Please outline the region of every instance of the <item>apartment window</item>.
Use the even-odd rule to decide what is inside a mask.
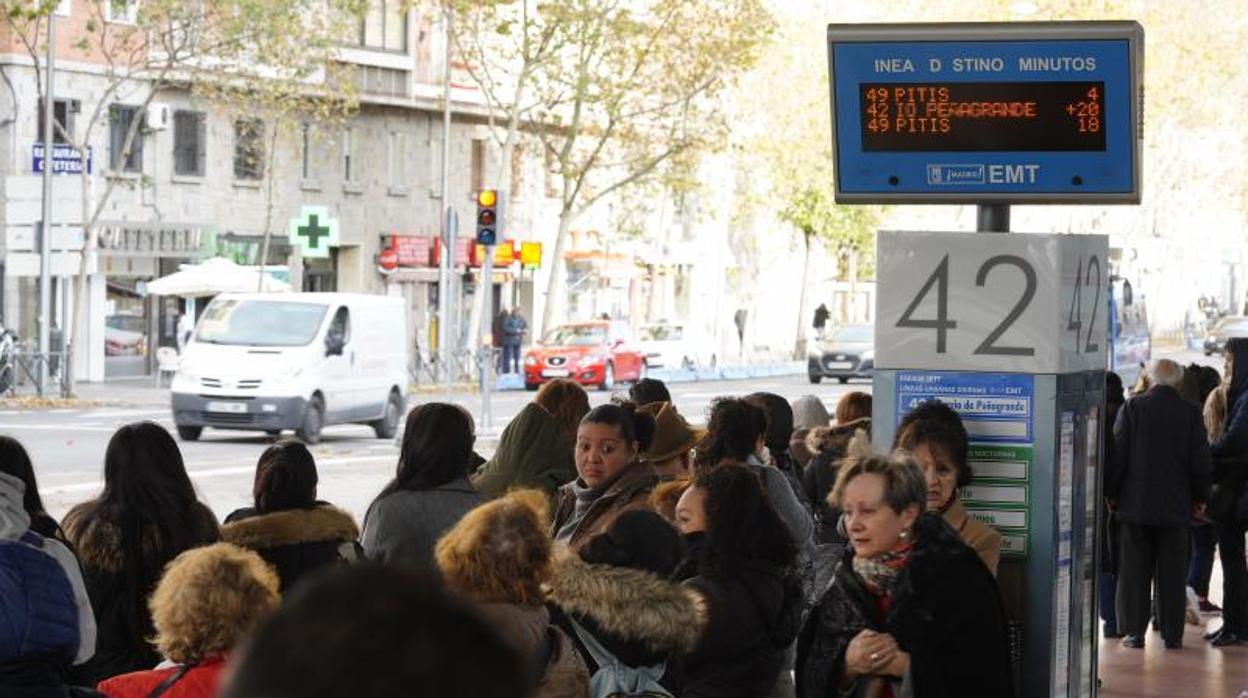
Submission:
[[[407,13],[403,0],[369,0],[360,24],[358,43],[362,47],[402,52],[407,50]]]
[[[358,173],[355,166],[356,150],[356,144],[355,129],[352,127],[343,128],[342,145],[343,169],[344,182],[353,183],[357,181],[356,177]]]
[[[389,176],[390,188],[403,189],[409,187],[409,173],[408,164],[409,158],[407,134],[402,132],[389,132]]]
[[[110,155],[110,166],[113,171],[140,172],[142,168],[142,153],[143,137],[141,124],[136,125],[128,156],[123,159],[126,141],[133,124],[143,116],[140,107],[114,104],[110,106],[109,115]]]
[[[136,23],[137,17],[139,0],[105,0],[106,20],[111,22],[128,23]]]
[[[201,177],[205,175],[206,129],[206,115],[202,112],[178,110],[174,112],[174,175]]]
[[[78,100],[53,99],[53,117],[55,122],[60,125],[60,129],[54,125],[53,142],[59,144],[69,143],[65,133],[69,134],[71,140],[74,135],[74,114],[80,109]],[[45,142],[44,131],[44,102],[40,100],[37,111],[37,133],[39,142]]]
[[[473,139],[471,149],[471,175],[469,197],[475,200],[476,194],[484,188],[484,170],[485,148],[485,141],[480,139]]]
[[[244,118],[235,121],[234,130],[235,139],[234,156],[234,175],[237,180],[261,180],[264,174],[265,143],[264,145],[265,125],[262,119]]]
[[[311,125],[305,122],[301,124],[300,141],[300,166],[301,178],[306,181],[310,179],[311,169]]]

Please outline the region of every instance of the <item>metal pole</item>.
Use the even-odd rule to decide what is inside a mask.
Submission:
[[[977,232],[1008,233],[1010,224],[1010,208],[1008,204],[979,204],[977,208]]]
[[[39,227],[40,253],[38,363],[37,388],[39,397],[46,395],[49,381],[49,368],[51,305],[51,254],[54,147],[55,140],[54,123],[55,19],[54,8],[49,7],[48,19],[45,91],[44,99],[43,146],[42,212]]]
[[[452,116],[450,84],[451,78],[453,10],[447,5],[445,21],[445,43],[443,93],[443,125],[441,173],[441,190],[444,207],[442,238],[442,253],[439,259],[439,316],[438,335],[439,373],[444,382],[448,402],[451,391],[453,355],[452,338],[458,334],[452,332],[454,303],[452,297],[452,271],[454,263],[455,237],[453,210],[450,204],[449,179]]]
[[[482,331],[480,336],[490,338],[481,342],[481,392],[483,405],[482,418],[482,427],[488,429],[491,424],[491,403],[493,356],[492,333],[493,314],[493,277],[495,245],[486,245],[485,250],[485,258],[482,269],[482,279],[478,286],[478,292],[483,293]]]

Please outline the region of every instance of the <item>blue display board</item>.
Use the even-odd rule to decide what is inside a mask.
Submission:
[[[1138,203],[1140,188],[1140,138],[1143,29],[1135,22],[894,25],[830,25],[828,29],[837,201],[844,203],[895,202],[987,202]]]

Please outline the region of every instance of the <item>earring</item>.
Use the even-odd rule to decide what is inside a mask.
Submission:
[[[840,514],[837,520],[836,530],[840,537],[846,539],[848,538],[844,514]]]
[[[903,530],[900,534],[900,538],[904,540],[908,538],[909,534],[909,530]]]

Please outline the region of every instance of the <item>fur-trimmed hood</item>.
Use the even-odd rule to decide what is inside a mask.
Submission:
[[[626,642],[640,642],[656,654],[687,653],[695,649],[707,619],[705,604],[698,592],[644,571],[629,568],[587,564],[571,553],[560,555],[556,563],[556,575],[550,584],[551,590],[550,601],[566,613],[590,619],[603,631]]]
[[[127,563],[122,545],[121,527],[92,511],[92,503],[88,502],[72,508],[66,515],[62,523],[65,534],[78,556],[84,570],[108,573],[122,572]],[[197,544],[207,544],[221,539],[216,517],[206,506],[199,502],[191,504],[192,540]],[[162,553],[161,533],[157,526],[152,523],[143,530],[141,548],[147,556],[158,557],[167,554],[170,558],[181,550]]]
[[[855,433],[859,430],[863,430],[871,434],[871,419],[866,417],[841,425],[814,428],[806,435],[806,447],[815,456],[831,454],[838,458],[843,457]]]
[[[264,549],[297,544],[327,542],[349,542],[359,540],[359,528],[350,514],[331,505],[319,505],[308,509],[299,509],[260,514],[237,518],[233,516],[221,529],[222,540],[244,547],[254,549]]]

